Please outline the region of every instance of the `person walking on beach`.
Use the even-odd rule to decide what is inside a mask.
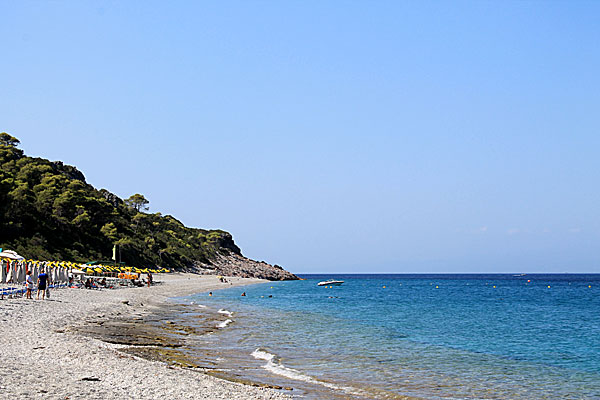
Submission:
[[[48,284],[48,276],[45,272],[44,267],[43,269],[42,267],[40,275],[39,273],[37,284],[38,284],[38,289],[36,299],[39,300],[40,291],[41,292],[43,292],[42,297],[42,299],[45,299],[46,295],[46,291]]]
[[[32,299],[32,296],[31,291],[33,288],[33,281],[31,276],[31,272],[28,270],[26,273],[26,281],[25,279],[26,285],[26,298],[28,299]]]

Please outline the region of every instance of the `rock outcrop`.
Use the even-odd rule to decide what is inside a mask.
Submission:
[[[299,280],[297,276],[285,270],[281,267],[277,265],[272,265],[265,262],[252,260],[234,252],[228,252],[226,251],[216,255],[210,264],[197,262],[193,268],[193,272],[210,275],[217,275],[264,279],[273,281],[284,280]]]

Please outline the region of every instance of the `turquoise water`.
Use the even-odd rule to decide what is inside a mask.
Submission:
[[[263,284],[217,291],[210,297],[203,293],[184,300],[215,310],[221,309],[222,321],[215,333],[196,342],[197,347],[223,348],[219,355],[220,367],[238,371],[239,375],[261,381],[294,387],[297,392],[309,398],[398,398],[404,396],[432,399],[438,398],[473,399],[600,399],[600,275],[352,275],[304,276],[307,280]],[[329,278],[341,279],[346,282],[340,287],[318,287],[316,283]]]

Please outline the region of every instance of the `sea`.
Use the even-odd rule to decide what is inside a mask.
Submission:
[[[276,387],[295,397],[314,399],[600,399],[600,274],[378,274],[374,275],[301,275],[304,280],[265,283],[232,288],[175,299],[204,313],[214,313],[214,331],[190,339],[184,350],[199,359],[210,358],[210,367],[214,374],[229,379]],[[330,279],[344,280],[343,285],[322,287],[316,283]]]

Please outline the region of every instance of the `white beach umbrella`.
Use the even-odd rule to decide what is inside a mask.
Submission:
[[[25,282],[26,276],[28,270],[31,271],[31,268],[32,264],[30,263],[22,262],[18,274],[19,278],[19,282]]]
[[[9,263],[8,271],[6,281],[8,282],[13,281],[13,283],[16,279],[16,272],[14,268],[13,263]]]
[[[32,272],[31,276],[34,283],[37,281],[40,269],[40,267],[39,265],[35,265]]]
[[[25,273],[23,263],[16,263],[15,261],[13,279],[16,283],[20,283],[24,281],[25,279]]]
[[[25,281],[25,267],[24,269],[21,263],[13,262],[14,276],[13,280],[17,283],[20,283]]]
[[[67,268],[63,268],[61,271],[60,281],[61,280],[63,282],[68,282],[69,279],[67,278],[69,277],[68,273],[68,269]]]
[[[19,279],[20,275],[19,263],[13,261],[12,263],[11,261],[11,267],[10,267],[12,274],[12,280],[14,283],[18,283],[22,281]]]
[[[0,252],[0,258],[8,258],[12,260],[24,260],[24,257],[21,256],[14,251],[10,250],[7,250]]]
[[[0,283],[6,283],[7,271],[7,270],[6,266],[4,262],[0,261]]]
[[[25,264],[24,265],[20,270],[19,273],[19,281],[21,282],[25,282],[27,271],[30,271],[31,274],[33,269],[34,264],[30,262]]]
[[[6,274],[5,282],[7,282],[11,279],[15,277],[13,276],[9,277],[9,275],[13,275],[11,272],[11,263],[7,260],[3,261],[5,262],[0,263]]]
[[[12,272],[12,270],[9,265],[9,267],[7,272],[6,281],[8,283],[12,281],[14,276]]]

